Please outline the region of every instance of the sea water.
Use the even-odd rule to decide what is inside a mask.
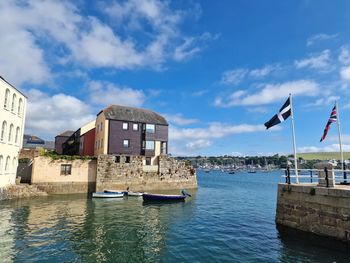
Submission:
[[[233,175],[217,171],[206,173],[198,171],[198,191],[190,190],[192,196],[183,203],[165,204],[144,204],[142,198],[132,197],[120,199],[92,199],[86,195],[61,195],[0,202],[0,262],[177,262],[335,262],[350,262],[350,251],[343,243],[276,227],[275,222],[277,183],[283,181],[280,172],[250,174],[245,172],[238,172]]]

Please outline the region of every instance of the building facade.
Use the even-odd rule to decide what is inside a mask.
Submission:
[[[18,162],[18,158],[21,147],[22,149],[26,109],[27,98],[17,89],[5,80],[4,78],[0,77],[0,143],[0,187],[4,187],[15,183]]]
[[[139,155],[144,156],[145,165],[158,165],[158,156],[161,154],[167,154],[168,148],[168,124],[164,117],[152,111],[144,109],[115,105],[111,105],[98,113],[96,120],[95,151],[95,157],[101,154],[124,155]]]
[[[63,154],[63,145],[74,133],[74,131],[69,131],[69,130],[60,134],[55,137],[55,151],[59,154]]]
[[[94,156],[95,135],[95,125],[96,121],[94,120],[80,128],[80,138],[79,145],[80,143],[79,154],[81,156]]]

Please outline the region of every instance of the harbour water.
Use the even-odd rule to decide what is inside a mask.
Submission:
[[[141,198],[120,199],[91,199],[84,195],[51,196],[17,201],[0,202],[0,262],[331,262],[350,262],[350,249],[341,243],[283,229],[277,229],[274,220],[275,215],[277,182],[281,181],[280,172],[250,174],[241,172],[233,175],[216,171],[206,173],[199,171],[198,176],[199,189],[191,192],[193,196],[184,203],[161,205],[144,205]]]

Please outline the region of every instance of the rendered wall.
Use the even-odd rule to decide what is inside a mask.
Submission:
[[[96,174],[96,160],[75,160],[71,161],[65,160],[54,160],[49,157],[45,157],[39,156],[34,159],[32,171],[31,183],[37,185],[41,189],[49,193],[83,193],[92,192],[95,190]],[[71,175],[61,175],[61,164],[72,164],[72,170]]]

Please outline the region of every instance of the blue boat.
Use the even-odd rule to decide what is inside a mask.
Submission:
[[[146,202],[174,202],[185,201],[186,197],[190,196],[192,196],[185,191],[183,189],[181,195],[175,195],[157,194],[152,194],[144,193],[143,196],[143,200]]]

